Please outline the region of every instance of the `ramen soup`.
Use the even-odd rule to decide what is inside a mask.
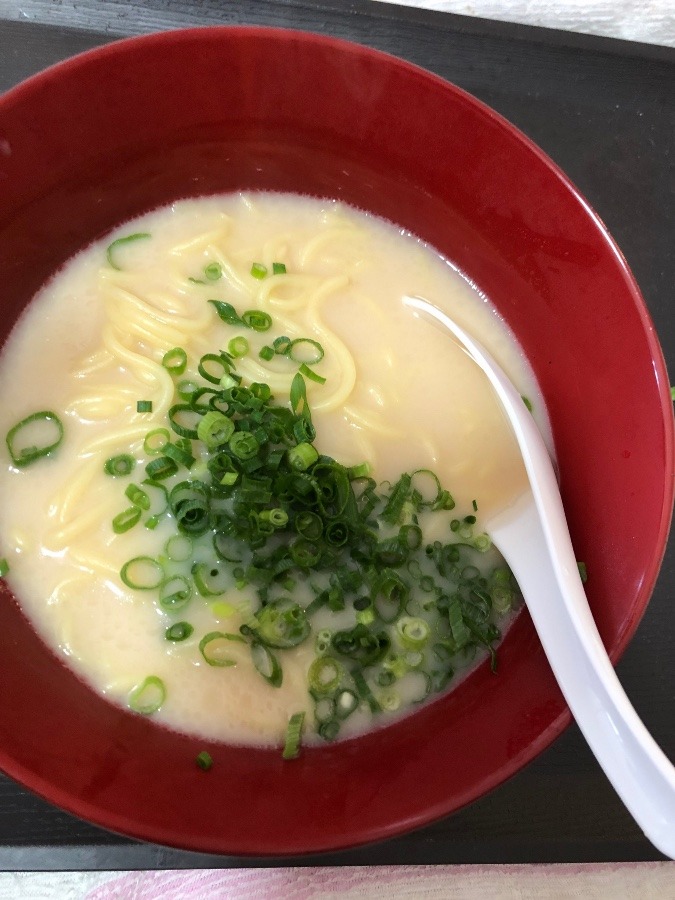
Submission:
[[[253,192],[178,202],[128,224],[71,260],[34,299],[3,350],[1,384],[6,463],[0,476],[0,536],[7,578],[38,633],[88,682],[112,701],[184,732],[231,743],[285,746],[286,757],[297,755],[299,743],[344,738],[387,721],[453,685],[495,647],[514,607],[518,591],[481,525],[490,513],[512,502],[525,484],[524,466],[509,427],[480,369],[444,333],[403,306],[404,294],[425,296],[485,343],[540,413],[535,384],[520,351],[486,299],[437,253],[395,226],[335,202]]]

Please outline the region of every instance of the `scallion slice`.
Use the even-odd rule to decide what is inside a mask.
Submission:
[[[122,268],[118,263],[118,251],[125,246],[140,240],[150,238],[152,234],[143,232],[144,233],[134,233],[117,239],[108,246],[106,252],[107,261],[112,268],[121,272]]]
[[[299,368],[299,372],[305,377],[311,380],[316,383],[321,384],[325,384],[326,378],[320,375],[315,372],[306,364],[302,363]]]
[[[235,425],[232,419],[224,414],[216,410],[211,410],[204,415],[199,422],[197,428],[197,437],[211,450],[228,443],[235,430]]]
[[[148,556],[138,556],[125,563],[121,570],[120,575],[122,581],[126,586],[136,590],[152,590],[158,588],[164,580],[165,574],[162,565],[156,560]]]
[[[287,355],[292,342],[290,338],[286,336],[280,336],[275,338],[272,345],[274,350],[275,354],[280,355]]]
[[[165,639],[174,642],[181,642],[187,639],[193,634],[194,630],[193,626],[189,622],[183,621],[174,623],[165,630]]]
[[[314,691],[320,694],[331,694],[338,689],[343,673],[343,669],[340,663],[336,660],[329,656],[319,656],[313,660],[308,671],[308,679],[310,690]]]
[[[117,534],[122,534],[126,532],[136,525],[142,514],[141,508],[137,506],[132,506],[115,516],[112,521],[112,525],[113,531]]]
[[[298,338],[291,341],[286,351],[285,351],[293,361],[310,365],[316,364],[322,360],[324,356],[324,349],[320,343],[310,338]]]
[[[125,489],[125,495],[134,506],[146,511],[150,509],[151,503],[150,497],[145,490],[130,482]]]
[[[353,691],[347,689],[340,692],[337,696],[335,706],[336,714],[338,718],[345,719],[355,711],[359,705],[359,699]]]
[[[165,447],[170,441],[170,432],[165,428],[157,428],[149,431],[144,440],[143,447],[145,453],[153,455],[162,453]]]
[[[219,280],[222,276],[222,269],[219,264],[214,262],[207,265],[204,269],[204,274],[209,281],[215,281]]]
[[[297,646],[307,638],[311,629],[305,612],[299,605],[288,598],[282,599],[270,602],[256,613],[252,621],[248,624],[248,628],[257,640],[269,647],[280,649],[286,649]]]
[[[136,464],[135,459],[129,454],[125,453],[111,457],[104,463],[104,471],[109,475],[116,477],[123,477],[129,475],[133,470]]]
[[[266,276],[268,271],[266,266],[264,264],[257,262],[253,262],[250,271],[251,276],[258,280],[263,280]]]
[[[185,350],[179,347],[175,347],[165,353],[161,363],[167,371],[175,375],[182,375],[187,367],[187,355]]]
[[[9,572],[10,568],[7,559],[3,557],[4,558],[0,558],[0,578],[5,577]]]
[[[175,474],[178,470],[178,464],[172,459],[164,455],[148,462],[145,468],[146,473],[151,480],[156,481],[163,480]]]
[[[151,400],[139,400],[136,405],[137,413],[148,413],[152,412],[153,404]]]
[[[280,262],[273,262],[272,267],[272,271],[274,275],[282,274],[286,274],[287,270],[286,265]]]
[[[7,446],[13,463],[18,467],[24,467],[54,452],[62,442],[64,434],[64,429],[60,419],[54,412],[46,410],[33,413],[22,420],[11,428],[7,434],[6,439]]]
[[[272,318],[268,313],[258,310],[250,310],[243,313],[242,320],[246,326],[258,332],[266,332],[272,325]]]
[[[232,582],[232,576],[227,567],[220,560],[211,562],[200,562],[195,564],[192,569],[192,573],[195,585],[200,595],[206,597],[223,595]]]
[[[299,754],[302,732],[306,712],[302,711],[303,712],[294,713],[289,719],[287,726],[283,751],[282,755],[284,759],[295,759]]]
[[[317,461],[319,456],[318,452],[312,444],[308,442],[302,442],[294,447],[290,448],[287,454],[289,465],[294,469],[298,471],[306,471]]]
[[[165,579],[160,586],[159,595],[159,603],[163,610],[167,612],[175,612],[183,608],[189,601],[192,593],[191,584],[185,576],[178,574],[174,574]]]
[[[429,639],[431,632],[430,626],[426,620],[419,617],[403,616],[396,621],[396,630],[400,641],[403,647],[410,650],[419,650],[425,646]]]
[[[211,755],[206,751],[201,751],[197,756],[195,761],[197,765],[201,770],[206,771],[210,770],[212,768],[213,762]]]
[[[263,644],[257,641],[253,641],[251,645],[251,653],[253,662],[256,669],[268,683],[274,687],[281,686],[283,679],[283,673],[280,664],[270,649]]]
[[[199,650],[203,658],[210,666],[219,667],[230,667],[237,665],[237,660],[228,655],[231,648],[231,642],[245,642],[241,635],[215,631],[207,634],[199,641]]]
[[[143,682],[132,690],[129,696],[129,706],[134,711],[146,715],[150,715],[158,711],[166,700],[167,692],[163,681],[157,676],[152,675],[145,678]]]
[[[228,351],[233,357],[238,358],[246,356],[250,349],[248,340],[242,336],[237,336],[228,341]]]

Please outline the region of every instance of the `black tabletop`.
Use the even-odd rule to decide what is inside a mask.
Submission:
[[[297,2],[293,0],[208,0],[193,7],[188,0],[91,0],[81,3],[32,2],[29,20],[0,9],[0,92],[54,62],[122,35],[186,26],[214,24],[263,24],[311,30],[346,38],[396,54],[433,71],[485,101],[534,139],[569,175],[598,212],[621,247],[641,287],[661,341],[671,373],[675,373],[674,283],[675,279],[675,52],[671,49],[468,18],[371,2]],[[567,862],[657,860],[661,858],[627,814],[573,724],[551,748],[503,786],[449,818],[385,843],[323,856],[256,860],[200,855],[144,844],[103,831],[49,805],[0,775],[0,870],[220,867],[262,865],[346,865],[516,862]],[[617,668],[620,678],[641,718],[668,755],[675,760],[675,676],[671,646],[675,633],[675,542],[672,538],[653,597],[637,633]]]

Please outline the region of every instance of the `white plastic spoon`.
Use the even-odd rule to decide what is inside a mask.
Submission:
[[[487,532],[508,563],[518,583],[552,669],[568,705],[590,747],[622,801],[657,850],[675,860],[675,769],[642,723],[620,685],[597,630],[583,588],[552,463],[540,433],[519,392],[488,352],[443,312],[423,298],[405,296],[402,302],[417,313],[432,319],[455,336],[488,377],[509,417],[524,459],[530,488],[514,505],[485,522]]]

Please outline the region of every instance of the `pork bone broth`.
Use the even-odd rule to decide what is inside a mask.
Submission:
[[[84,678],[111,699],[183,731],[235,743],[278,744],[293,716],[305,711],[304,733],[329,739],[353,734],[440,690],[495,642],[513,604],[513,585],[481,530],[482,517],[516,498],[526,480],[520,454],[486,379],[461,349],[402,305],[403,294],[420,294],[448,312],[489,347],[524,393],[533,398],[537,389],[517,347],[485,299],[432,250],[391,225],[337,203],[285,195],[247,194],[183,201],[134,221],[73,259],[34,300],[5,347],[1,362],[5,432],[37,411],[49,411],[64,427],[58,449],[33,460],[20,456],[52,440],[39,434],[56,424],[40,418],[15,432],[0,480],[0,536],[12,586],[36,628]]]

